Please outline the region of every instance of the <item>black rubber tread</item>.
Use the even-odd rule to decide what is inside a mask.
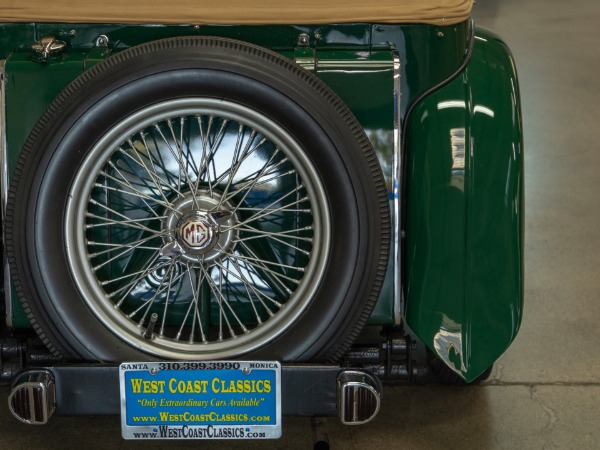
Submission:
[[[367,306],[363,311],[356,323],[356,327],[354,328],[343,342],[337,344],[331,347],[338,350],[327,353],[324,359],[330,362],[336,362],[342,359],[352,344],[358,337],[368,320],[377,301],[386,276],[391,244],[391,218],[389,210],[389,203],[387,195],[387,188],[381,172],[380,164],[370,142],[365,135],[361,141],[361,146],[368,161],[370,171],[376,183],[379,200],[379,208],[382,212],[381,221],[382,219],[381,239],[383,247],[386,249],[383,253],[377,268],[376,277],[373,285],[373,289],[367,301]],[[368,142],[363,142],[365,138]],[[375,177],[375,172],[379,175]]]
[[[110,74],[118,75],[122,68],[131,58],[149,56],[154,52],[172,49],[206,46],[210,46],[228,51],[239,52],[265,61],[293,74],[304,82],[332,107],[358,142],[366,158],[379,201],[380,225],[378,240],[382,248],[373,280],[369,280],[372,288],[364,307],[358,318],[352,331],[336,340],[329,346],[330,350],[316,357],[321,360],[335,361],[340,359],[350,346],[366,323],[376,302],[385,277],[388,261],[391,238],[391,222],[385,181],[376,155],[362,128],[342,101],[316,77],[278,54],[250,44],[226,39],[201,37],[188,37],[155,41],[128,49],[114,55],[85,72],[69,85],[51,104],[35,126],[27,140],[14,170],[9,194],[6,221],[6,249],[10,264],[15,288],[22,302],[26,314],[35,330],[54,355],[59,356],[65,352],[58,348],[69,349],[68,339],[54,332],[51,339],[40,325],[37,317],[41,312],[31,306],[33,280],[23,274],[28,272],[23,267],[30,262],[18,257],[18,246],[22,249],[26,244],[17,240],[14,231],[20,226],[18,198],[22,198],[28,189],[32,176],[32,171],[26,168],[42,163],[44,156],[36,153],[37,143],[52,127],[56,118],[68,115],[73,106],[71,99],[79,94],[80,90],[95,83],[101,83],[100,77],[106,77]],[[25,174],[29,178],[23,181]],[[69,330],[60,330],[63,334]]]

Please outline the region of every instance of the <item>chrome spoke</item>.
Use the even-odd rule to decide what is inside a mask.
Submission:
[[[138,248],[145,242],[151,239],[154,239],[154,236],[138,241],[138,243],[134,244],[123,249],[124,245],[120,247],[124,250],[119,253],[98,265],[92,267],[92,270],[97,271],[101,268],[114,261],[129,253]]]
[[[129,195],[140,199],[153,214],[157,215],[153,208],[146,201],[151,201],[168,209],[173,209],[170,203],[162,201],[146,194],[136,189],[128,182],[117,168],[111,162],[110,164],[119,174],[123,178],[120,180],[103,171],[100,174],[104,176],[104,177],[131,189],[131,191],[117,188],[113,186],[107,186],[96,182],[94,186],[105,189]]]
[[[98,206],[106,210],[106,211],[122,218],[127,222],[130,222],[130,218],[123,214],[107,206],[100,203],[93,199],[90,199],[90,203],[94,205]],[[152,233],[156,233],[156,231],[142,225],[136,224],[131,224],[131,222],[128,226]],[[93,214],[88,214],[88,217],[91,217],[103,219],[101,216],[91,215]],[[126,225],[126,223],[115,222],[121,224]]]
[[[161,280],[159,285],[151,299],[147,301],[143,304],[137,309],[133,312],[128,315],[129,319],[135,317],[140,310],[144,309],[144,313],[140,320],[139,319],[138,325],[141,327],[144,322],[147,315],[150,310],[152,305],[155,301],[159,294],[166,290],[167,292],[167,296],[170,290],[172,281],[172,276],[173,266],[177,260],[173,259],[168,266],[169,280],[168,284],[163,289],[163,284],[165,277]]]
[[[204,267],[201,268],[209,285],[212,293],[217,297],[217,301],[219,309],[219,319],[218,336],[218,340],[221,341],[224,339],[223,330],[223,324],[222,320],[224,319],[228,329],[231,338],[237,337],[230,323],[225,310],[222,305],[227,303],[226,299],[222,296],[222,285],[218,288]],[[220,284],[222,283],[221,272],[220,273]],[[234,317],[239,321],[239,320],[234,313]]]
[[[194,343],[193,339],[195,331],[195,325],[197,320],[200,330],[201,342],[207,342],[202,323],[202,319],[200,315],[199,300],[199,293],[203,280],[203,274],[199,271],[198,271],[196,287],[193,291],[194,295],[193,294],[194,315],[192,321],[192,328],[190,334],[189,343]],[[190,280],[190,285],[193,290],[193,281],[191,276],[192,268],[188,263],[187,267],[188,269],[188,273]]]
[[[283,279],[293,282],[295,284],[299,284],[300,280],[294,279],[286,276],[265,266],[263,262],[259,258],[249,259],[237,254],[227,254],[231,259],[235,259],[240,260],[258,269],[269,273],[274,276],[274,278],[280,285],[288,294],[292,294],[292,292],[282,280]],[[246,246],[246,250],[252,252],[247,248]],[[244,245],[243,243],[240,245]]]
[[[292,266],[271,261],[268,261],[260,258],[256,258],[244,256],[227,252],[224,252],[224,254],[230,257],[250,263],[255,263],[267,265],[277,267],[294,270],[300,272],[304,272],[304,268],[300,267]],[[299,282],[299,280],[289,279],[295,282]],[[249,250],[248,247],[244,246],[246,250]]]
[[[237,274],[228,269],[217,261],[217,265],[223,270],[236,279],[242,282],[247,290],[251,290],[255,294],[257,298],[263,306],[271,317],[273,313],[269,307],[264,303],[263,298],[267,300],[278,308],[281,308],[283,305],[259,290],[244,276],[241,268],[237,261],[230,259],[229,261],[236,269],[238,273]],[[251,299],[250,293],[248,291],[248,298]]]
[[[235,229],[239,228],[243,225],[256,221],[265,217],[273,214],[277,212],[285,212],[290,206],[294,206],[309,199],[305,196],[304,198],[275,209],[266,212],[261,214],[257,213],[245,220],[236,224],[236,225],[223,229],[226,230]],[[309,208],[305,210],[302,210],[302,212],[309,213],[311,212]]]
[[[238,169],[242,164],[243,162],[247,160],[250,156],[266,142],[265,138],[261,139],[256,145],[246,152],[237,162]],[[232,166],[224,171],[215,181],[215,185],[225,180],[226,177],[230,176],[234,166]]]
[[[167,183],[163,181],[156,171],[156,169],[153,164],[152,156],[145,140],[145,137],[142,132],[140,136],[142,140],[141,144],[144,148],[144,153],[130,140],[127,141],[132,151],[136,156],[135,158],[124,149],[121,146],[118,151],[122,155],[126,156],[131,161],[140,167],[146,172],[165,203],[169,203],[167,198],[163,190],[163,187],[171,189],[171,186]],[[151,170],[144,161],[143,155],[147,156],[149,161],[152,166]]]
[[[234,243],[239,243],[251,240],[258,239],[271,239],[294,250],[306,255],[310,255],[310,252],[303,249],[288,242],[282,240],[269,233],[265,233],[264,235],[255,236],[244,238],[234,240]],[[291,237],[287,236],[289,238]]]
[[[145,229],[137,227],[133,224],[140,222],[146,222],[154,220],[164,220],[168,216],[160,216],[152,217],[137,219],[131,219],[126,222],[124,222],[108,219],[104,217],[95,215],[87,212],[86,217],[104,221],[102,223],[88,224],[84,225],[86,229],[101,227],[105,226],[120,225],[138,229],[145,231]]]
[[[250,233],[255,234],[260,236],[255,236],[247,238],[242,239],[238,239],[238,241],[242,241],[256,238],[265,237],[277,237],[290,239],[299,240],[307,242],[311,242],[314,240],[311,238],[298,236],[297,233],[308,231],[312,231],[312,226],[308,226],[291,230],[287,230],[283,232],[275,232],[259,230],[248,226],[238,226],[238,231],[246,233]]]
[[[94,258],[112,252],[116,249],[137,249],[152,250],[156,251],[160,250],[160,247],[141,246],[140,244],[147,242],[150,240],[155,238],[157,236],[152,236],[130,243],[124,244],[120,244],[104,243],[93,241],[88,241],[88,246],[92,246],[109,247],[108,249],[93,253],[88,255],[90,258]]]
[[[199,291],[205,275],[198,270],[198,275],[196,288],[194,291],[194,285],[191,273],[193,269],[189,264],[186,264],[186,271],[188,275],[193,294],[193,300],[189,304],[179,329],[174,339],[179,341],[185,329],[185,325],[188,320],[190,313],[193,308],[192,327],[189,337],[189,343],[193,343],[193,338],[195,331],[195,324],[197,319],[199,324],[202,342],[206,342],[206,337],[203,328],[198,305],[199,301]]]
[[[236,199],[240,204],[243,200],[247,196],[249,191],[253,188],[262,184],[263,183],[259,181],[260,177],[271,175],[281,165],[288,163],[288,160],[285,158],[276,164],[272,166],[267,170],[262,173],[258,176],[246,177],[251,179],[246,182],[240,187],[237,188],[233,193],[226,197],[226,201],[233,200],[237,195],[246,191],[246,192],[242,200]]]
[[[213,197],[213,183],[209,172],[211,162],[214,169],[214,158],[216,150],[218,149],[222,140],[225,135],[225,130],[228,124],[228,120],[223,120],[220,128],[212,144],[209,142],[212,125],[214,121],[214,117],[210,116],[207,130],[205,135],[202,126],[202,121],[201,117],[198,117],[198,122],[203,148],[202,153],[201,164],[197,181],[195,186],[194,193],[198,192],[199,180],[204,180],[208,183],[209,195]],[[205,174],[207,175],[205,179]]]
[[[168,201],[167,197],[162,187],[163,186],[176,193],[178,197],[183,198],[184,196],[179,189],[175,188],[171,182],[170,184],[168,179],[176,177],[168,171],[164,164],[160,167],[165,176],[164,178],[159,175],[152,154],[148,145],[146,134],[141,131],[140,136],[147,155],[148,160],[151,166],[152,170],[148,170],[147,167],[143,161],[142,154],[137,147],[135,148],[137,157],[146,169],[148,174],[150,175],[165,201]]]
[[[155,125],[155,130],[159,133],[170,152],[177,162],[179,166],[180,171],[178,174],[178,192],[181,188],[181,172],[185,172],[183,174],[185,177],[187,185],[191,187],[192,183],[186,170],[182,159],[172,147],[168,140],[158,125]],[[195,192],[192,192],[192,199],[196,207],[198,207],[198,205]],[[170,124],[170,121],[167,122]]]
[[[241,199],[237,199],[238,203],[236,207],[233,210],[234,213],[237,209],[238,206],[242,204],[252,189],[256,184],[256,183],[260,178],[266,171],[269,165],[275,156],[279,153],[279,149],[276,149],[270,157],[269,159],[261,171],[248,187],[245,194],[243,195]]]
[[[240,124],[238,132],[237,142],[234,150],[230,169],[228,169],[229,175],[227,183],[223,191],[222,196],[217,208],[221,207],[223,203],[223,199],[226,198],[233,181],[233,180],[242,164],[250,151],[250,147],[256,135],[255,131],[252,132],[244,149],[241,155],[239,154],[242,143],[243,137],[244,126]],[[254,147],[254,149],[258,147]]]
[[[121,297],[114,305],[117,308],[121,308],[120,307],[137,284],[145,278],[152,272],[157,270],[157,268],[152,266],[158,259],[161,256],[157,253],[149,262],[146,268],[133,280],[118,289],[107,294],[108,297],[111,298],[115,296],[121,292],[126,291]],[[160,268],[164,267],[161,264]]]
[[[147,275],[147,273],[146,269],[143,269],[138,271],[126,274],[119,277],[109,279],[109,280],[102,281],[101,284],[103,286],[114,283],[115,282],[121,281],[134,277],[138,276],[141,274]],[[162,268],[168,266],[168,263],[165,263],[154,267],[154,271]]]
[[[180,164],[180,170],[178,174],[178,182],[177,186],[181,191],[182,185],[181,183],[182,179],[181,174],[183,173],[187,174],[187,166],[183,166],[183,159],[182,138],[181,142],[178,141],[171,120],[167,120],[167,124],[172,137],[175,142],[175,145],[177,149],[178,158],[177,159]],[[183,118],[180,119],[183,120]]]
[[[164,336],[164,330],[170,301],[171,289],[169,288],[167,295],[165,301],[165,305],[163,311],[163,316],[159,333],[159,336]],[[174,257],[169,264],[169,287],[173,285],[173,276],[174,272],[172,269],[172,265],[176,260]]]

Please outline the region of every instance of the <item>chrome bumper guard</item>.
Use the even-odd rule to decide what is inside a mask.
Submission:
[[[378,379],[368,372],[347,370],[341,372],[338,378],[339,417],[343,424],[350,425],[360,425],[370,422],[377,414],[380,408],[381,390],[381,385]]]
[[[55,398],[56,394],[53,374],[47,370],[32,370],[21,373],[13,383],[8,399],[9,408],[14,417],[27,424],[38,425],[42,425],[46,424],[55,411],[56,407]]]

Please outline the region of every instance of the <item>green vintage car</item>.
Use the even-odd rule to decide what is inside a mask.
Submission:
[[[523,292],[523,203],[522,134],[517,77],[511,53],[500,38],[470,22],[471,0],[306,1],[294,4],[270,0],[217,2],[185,0],[175,6],[158,0],[147,0],[142,7],[117,1],[52,3],[5,1],[0,8],[0,123],[4,306],[2,380],[13,383],[8,405],[16,416],[27,423],[45,423],[52,414],[121,414],[124,438],[222,438],[277,437],[281,432],[281,414],[339,415],[344,423],[363,423],[377,414],[383,380],[416,378],[425,372],[412,353],[424,343],[435,371],[445,381],[481,379],[515,338],[521,320]],[[260,398],[265,401],[258,416],[247,414]]]

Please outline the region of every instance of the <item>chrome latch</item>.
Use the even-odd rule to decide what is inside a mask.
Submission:
[[[55,56],[61,53],[66,47],[66,43],[62,41],[58,40],[53,36],[45,36],[38,42],[34,43],[31,47],[36,53],[39,59],[44,62],[48,61],[51,56]]]

